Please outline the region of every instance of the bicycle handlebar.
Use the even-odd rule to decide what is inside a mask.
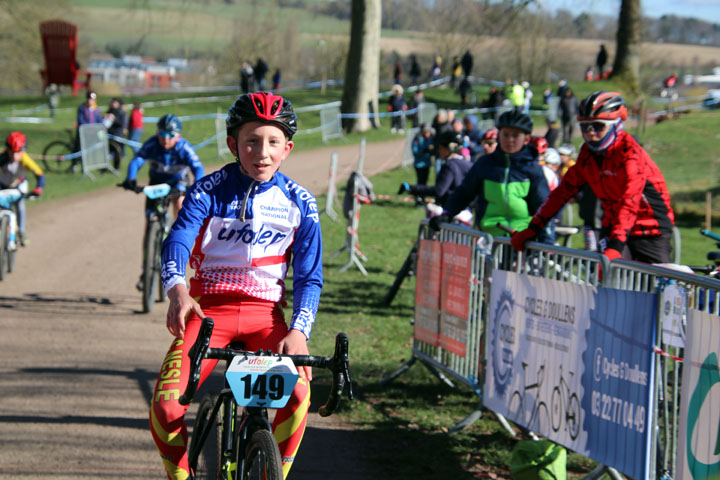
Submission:
[[[296,355],[274,354],[262,351],[250,352],[225,348],[208,348],[215,322],[207,316],[203,321],[197,339],[188,353],[191,364],[191,370],[186,389],[178,402],[183,405],[189,405],[197,391],[203,359],[219,359],[229,361],[238,356],[255,356],[270,355],[290,358],[296,366],[308,366],[329,369],[333,374],[332,384],[328,400],[318,411],[319,415],[325,417],[333,413],[339,404],[346,382],[348,386],[348,399],[353,400],[352,384],[349,369],[349,339],[345,333],[339,333],[336,337],[334,357],[326,357],[311,355]]]
[[[709,230],[701,229],[700,232],[701,234],[714,240],[718,242],[720,242],[720,235],[717,234]]]

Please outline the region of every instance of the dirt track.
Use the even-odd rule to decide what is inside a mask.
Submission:
[[[140,294],[133,288],[140,272],[143,198],[115,188],[30,207],[27,224],[32,243],[17,254],[16,271],[0,283],[0,400],[0,479],[33,478],[164,478],[164,472],[147,428],[147,412],[156,374],[171,338],[165,327],[163,303],[148,315],[140,314]],[[363,432],[347,430],[336,416],[324,421],[312,412],[300,454],[290,478],[296,480],[316,478],[351,479],[384,477],[365,462]],[[339,186],[355,166],[360,147],[353,145],[338,148],[292,153],[282,170],[318,195],[326,189],[331,151],[339,152]],[[364,172],[369,175],[400,164],[403,140],[399,140],[367,146]],[[328,456],[328,444],[341,448]]]

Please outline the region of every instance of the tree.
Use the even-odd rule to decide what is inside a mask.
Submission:
[[[359,118],[347,118],[343,120],[344,129],[349,132],[354,131],[362,132],[368,130],[373,123],[377,125],[380,49],[381,4],[380,0],[352,0],[351,19],[351,35],[346,67],[341,109],[342,113],[360,113]],[[374,123],[370,118],[367,114],[372,114]]]
[[[616,37],[617,41],[615,58],[612,76],[625,82],[630,90],[634,93],[640,93],[639,82],[639,77],[641,33],[641,11],[640,0],[622,0],[617,33]]]

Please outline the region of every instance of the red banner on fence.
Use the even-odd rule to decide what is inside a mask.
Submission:
[[[434,346],[439,346],[439,325],[441,266],[441,243],[421,238],[417,256],[415,318],[414,335],[416,339]]]
[[[441,304],[441,318],[439,339],[441,346],[451,352],[464,357],[466,352],[467,326],[469,311],[472,253],[472,247],[443,241],[442,245]]]

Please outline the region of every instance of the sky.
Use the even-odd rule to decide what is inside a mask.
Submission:
[[[651,17],[659,17],[666,14],[698,18],[713,23],[720,23],[720,1],[716,0],[641,0],[643,15]],[[620,0],[539,0],[545,8],[551,11],[561,8],[569,10],[575,15],[583,12],[603,14],[617,16],[619,12]]]

